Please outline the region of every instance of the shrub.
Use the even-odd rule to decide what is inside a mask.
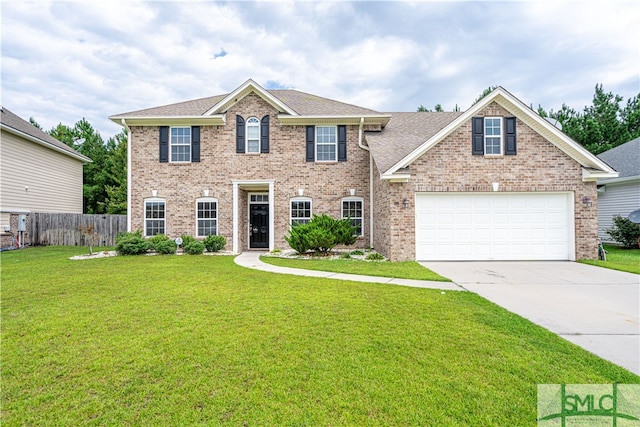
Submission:
[[[194,237],[189,235],[184,234],[182,235],[181,236],[182,241],[181,245],[183,248],[192,242],[197,240]]]
[[[150,246],[150,243],[142,235],[142,231],[139,230],[135,232],[124,232],[119,234],[116,238],[116,243],[115,250],[120,255],[137,255],[146,253]]]
[[[621,217],[620,215],[616,215],[613,218],[614,226],[606,231],[614,240],[622,244],[624,248],[630,249],[638,247],[640,236],[640,225],[632,222],[629,219]]]
[[[353,250],[352,252],[351,250],[351,255],[364,255],[364,252],[361,250]]]
[[[185,253],[192,255],[199,255],[203,253],[205,248],[204,243],[193,238],[191,238],[187,244],[183,244],[183,249]]]
[[[208,252],[218,252],[226,246],[226,240],[223,236],[215,235],[208,235],[203,241],[204,246]]]
[[[156,248],[158,244],[165,241],[170,240],[169,237],[163,234],[156,234],[148,239],[149,242],[149,246],[151,250],[157,250],[157,248]]]
[[[368,254],[365,259],[369,261],[377,261],[384,260],[384,256],[379,253],[375,252]]]
[[[285,239],[290,246],[300,254],[303,254],[310,250],[323,254],[330,252],[336,245],[352,245],[356,240],[355,232],[357,227],[352,226],[350,219],[335,219],[325,214],[320,215],[313,215],[312,219],[306,224],[299,224],[292,226],[289,236],[285,236]]]
[[[168,238],[160,241],[154,245],[154,250],[160,254],[175,254],[177,250],[177,245],[175,241]]]
[[[350,259],[351,257],[350,253],[346,252],[344,254],[343,252],[340,256],[341,259]]]

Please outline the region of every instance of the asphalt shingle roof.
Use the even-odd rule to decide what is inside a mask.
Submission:
[[[462,114],[461,112],[401,112],[399,113],[390,113],[391,119],[385,127],[382,132],[365,132],[366,141],[371,150],[380,173],[384,173],[410,153]]]
[[[640,138],[635,139],[620,145],[598,155],[596,156],[620,173],[618,178],[622,178],[634,176],[640,176]]]
[[[10,111],[5,106],[0,107],[1,115],[0,122],[5,126],[42,141],[46,145],[48,144],[68,153],[74,157],[83,159],[86,161],[92,161],[69,146],[56,139],[40,129],[39,129]]]

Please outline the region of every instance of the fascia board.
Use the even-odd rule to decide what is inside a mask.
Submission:
[[[122,126],[122,119],[124,119],[129,126],[154,126],[173,125],[177,126],[200,125],[211,125],[220,126],[226,124],[226,118],[224,114],[219,115],[201,116],[163,116],[149,117],[113,116],[109,119]]]
[[[390,174],[384,173],[386,174],[382,174],[380,178],[383,180],[386,180],[390,182],[408,182],[411,176],[410,174]]]
[[[619,176],[619,173],[615,171],[610,172],[608,171],[604,171],[582,168],[582,180],[586,182],[591,181],[596,181],[599,179],[611,178],[615,178]]]
[[[29,141],[45,147],[57,152],[63,154],[81,161],[84,163],[89,163],[93,161],[91,159],[79,153],[75,153],[56,146],[48,142],[38,138],[32,136],[3,124],[1,124],[0,129],[13,134]]]
[[[271,105],[280,111],[292,115],[296,115],[296,112],[275,97],[251,79],[248,79],[245,83],[229,94],[210,109],[203,114],[206,116],[226,112],[230,106],[238,102],[253,91],[261,97]]]
[[[279,124],[286,125],[360,125],[361,121],[364,117],[364,125],[371,124],[384,126],[387,124],[391,117],[390,115],[366,115],[344,116],[313,115],[297,116],[278,115]]]
[[[583,166],[600,170],[607,173],[616,173],[613,169],[579,144],[570,138],[561,131],[508,92],[503,87],[498,87],[490,94],[486,96],[431,138],[410,153],[386,172],[391,174],[400,169],[408,166],[461,125],[479,112],[492,102],[496,102],[552,143],[559,149]]]

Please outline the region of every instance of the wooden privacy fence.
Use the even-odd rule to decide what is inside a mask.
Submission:
[[[127,215],[87,214],[54,213],[30,213],[29,232],[31,245],[88,246],[90,242],[93,246],[114,246],[116,237],[118,233],[127,231]]]

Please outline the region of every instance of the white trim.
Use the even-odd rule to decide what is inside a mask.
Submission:
[[[270,252],[274,250],[275,238],[274,233],[275,235],[275,226],[274,222],[275,216],[275,203],[274,188],[274,184],[272,180],[268,185],[269,187],[269,250]]]
[[[239,243],[238,230],[238,226],[239,202],[238,198],[239,194],[238,182],[233,181],[232,184],[232,240],[232,252],[235,254],[239,253],[238,248]]]
[[[191,163],[192,159],[191,160],[192,148],[192,128],[189,126],[170,126],[169,128],[168,155],[170,163]],[[173,143],[173,139],[172,130],[176,129],[189,129],[188,144],[180,143]],[[173,160],[173,151],[172,149],[174,145],[177,147],[179,146],[182,147],[188,146],[190,148],[188,150],[189,160]]]
[[[360,217],[351,217],[351,219],[361,219],[360,230],[360,234],[357,235],[357,237],[364,237],[364,231],[365,227],[364,218],[365,218],[364,211],[365,204],[364,203],[364,198],[357,196],[348,196],[340,199],[340,206],[341,218],[345,219],[344,212],[343,202],[360,202],[362,214]]]
[[[127,131],[127,232],[131,232],[132,210],[132,155],[131,157],[132,148],[131,144],[132,140],[132,134],[131,130],[127,124],[125,119],[121,119],[121,124]]]
[[[203,202],[209,202],[209,203],[213,202],[217,205],[215,209],[216,215],[215,219],[216,225],[216,231],[215,235],[219,235],[219,226],[218,222],[219,210],[219,203],[217,198],[211,197],[200,197],[195,199],[195,237],[208,237],[205,235],[199,235],[198,232],[199,227],[198,226],[198,221],[201,220],[198,216],[198,203]],[[204,217],[202,220],[206,220]]]
[[[261,189],[268,185],[269,223],[269,251],[273,250],[275,241],[274,234],[275,227],[274,222],[274,180],[232,180],[233,204],[232,212],[233,232],[232,241],[233,239],[233,253],[239,253],[239,191],[241,187],[249,193],[266,193]],[[250,200],[250,196],[246,199]]]
[[[144,222],[143,233],[144,231],[143,237],[151,237],[147,232],[147,222],[148,218],[146,216],[146,209],[147,203],[160,203],[160,202],[164,204],[164,217],[162,220],[164,223],[164,233],[160,233],[167,235],[167,203],[165,198],[159,197],[150,197],[143,200],[143,214]],[[150,220],[154,220],[152,217]]]
[[[408,166],[463,124],[485,108],[492,102],[496,102],[541,135],[583,166],[599,170],[614,178],[616,173],[612,168],[562,132],[503,88],[499,87],[483,98],[437,133],[411,152],[382,174],[382,179],[386,179],[400,169]]]
[[[245,125],[245,146],[246,148],[245,153],[250,154],[260,154],[261,150],[261,120],[254,116],[251,116],[246,120]],[[257,127],[258,132],[257,141],[257,151],[249,151],[249,122],[254,118],[257,124],[250,126],[253,127]]]
[[[278,118],[280,125],[296,126],[303,125],[359,125],[363,124],[370,125],[380,125],[384,127],[388,123],[392,116],[390,115],[354,115],[356,116],[346,115],[343,116],[339,115],[296,115],[290,116],[279,113]]]
[[[209,116],[218,113],[226,112],[231,106],[237,103],[249,94],[253,92],[262,98],[279,111],[292,115],[297,115],[297,113],[292,109],[251,79],[249,79],[203,114],[205,116]]]
[[[127,120],[129,126],[202,126],[206,125],[215,126],[222,126],[226,124],[226,116],[223,114],[220,115],[208,116],[125,116],[113,116],[108,118],[116,123],[121,124],[121,120]]]
[[[292,211],[292,203],[295,202],[309,202],[310,204],[310,210],[309,208],[310,214],[308,220],[312,220],[311,219],[313,215],[313,202],[311,197],[303,196],[298,196],[290,198],[289,203],[289,223],[290,227],[293,223]],[[308,218],[304,218],[302,219],[306,219]],[[296,218],[299,219],[300,217]]]
[[[320,163],[334,163],[338,161],[338,130],[337,126],[314,126],[314,138],[315,158],[315,162]],[[334,146],[334,159],[330,160],[318,160],[318,145],[327,146]],[[321,143],[318,142],[318,129],[321,128],[334,129],[334,142],[332,143],[323,142]]]
[[[496,116],[488,116],[483,118],[483,146],[484,156],[488,157],[501,156],[504,154],[504,150],[503,146],[504,142],[503,134],[504,130],[504,121],[502,117]],[[495,138],[495,135],[487,136],[487,119],[495,120],[495,119],[499,120],[499,137],[498,135],[499,143],[499,153],[487,153],[487,138]]]
[[[272,197],[269,197],[269,192],[261,191],[251,191],[247,193],[247,226],[246,230],[247,236],[247,246],[249,250],[256,249],[260,248],[251,248],[251,233],[250,229],[251,221],[251,205],[267,205],[269,209],[269,241],[271,238],[271,201]],[[251,201],[251,195],[267,195],[268,199],[267,201]]]

